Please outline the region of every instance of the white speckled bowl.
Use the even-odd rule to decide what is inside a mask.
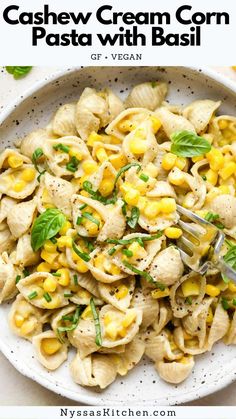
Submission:
[[[102,67],[66,69],[34,86],[23,95],[11,106],[0,114],[0,149],[7,146],[11,145],[13,141],[34,129],[45,125],[49,120],[54,110],[61,104],[78,98],[83,88],[87,86],[100,88],[109,86],[123,97],[132,86],[143,81],[160,79],[169,83],[169,92],[168,99],[171,103],[184,104],[199,98],[207,98],[215,100],[222,100],[221,113],[236,114],[236,86],[216,73],[205,69],[200,70],[183,67]],[[31,378],[50,390],[79,402],[83,402],[92,405],[115,405],[126,404],[169,405],[178,404],[200,398],[222,388],[235,380],[236,372],[236,347],[227,347],[220,343],[215,346],[212,352],[196,357],[196,363],[193,373],[185,382],[178,386],[170,385],[160,380],[154,369],[153,364],[145,360],[126,377],[119,378],[108,388],[102,392],[84,388],[73,383],[69,371],[69,361],[55,372],[49,372],[40,365],[35,358],[31,344],[14,336],[8,328],[7,319],[9,304],[0,306],[1,324],[0,349],[14,366],[23,374]],[[69,359],[74,355],[70,353]]]

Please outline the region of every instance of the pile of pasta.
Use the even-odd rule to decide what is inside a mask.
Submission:
[[[195,356],[211,350],[214,344],[221,339],[228,345],[236,343],[236,285],[213,267],[203,276],[184,266],[176,243],[183,233],[178,223],[177,203],[204,217],[223,230],[227,238],[222,252],[232,266],[236,265],[236,200],[235,195],[236,117],[224,115],[216,116],[220,103],[210,100],[197,100],[184,107],[172,105],[165,101],[168,86],[161,82],[146,82],[134,87],[124,102],[108,88],[100,91],[86,87],[77,102],[65,104],[57,110],[48,126],[30,133],[13,148],[4,149],[0,156],[0,303],[11,300],[9,324],[13,333],[31,342],[39,362],[49,370],[54,370],[67,360],[69,350],[77,352],[70,366],[73,381],[81,385],[105,388],[119,376],[124,376],[141,360],[144,354],[152,360],[160,377],[167,382],[178,384],[187,378],[193,369]],[[196,151],[198,140],[203,147]]]

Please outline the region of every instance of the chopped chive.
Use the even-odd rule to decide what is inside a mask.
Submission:
[[[117,183],[120,176],[125,172],[131,168],[131,167],[136,166],[138,167],[137,171],[138,173],[141,169],[141,165],[138,163],[131,163],[129,164],[128,164],[122,167],[118,172],[115,179],[114,186],[115,187]]]
[[[61,317],[61,320],[65,321],[69,321],[72,322],[74,318],[74,316],[73,315],[69,316],[71,315],[65,315]]]
[[[38,166],[38,159],[40,159],[44,154],[43,150],[41,149],[43,148],[37,148],[32,155],[32,161],[36,170],[38,171],[39,175],[37,178],[38,181],[40,181],[41,176],[47,171],[45,170],[44,170],[41,172]]]
[[[77,275],[73,275],[74,284],[77,286],[78,286],[78,276]]]
[[[216,225],[215,226],[219,229],[221,229],[221,230],[225,228],[225,227],[222,223],[218,222],[214,224]]]
[[[124,204],[122,206],[122,213],[125,217],[127,214],[127,204],[125,201]]]
[[[161,283],[154,281],[153,277],[147,272],[139,270],[129,263],[125,261],[123,261],[124,266],[125,266],[133,272],[137,274],[146,279],[146,280],[154,285],[162,291],[166,290],[165,289],[165,285]]]
[[[205,182],[207,179],[208,178],[204,175],[203,174],[202,178]]]
[[[149,176],[143,173],[138,177],[143,181],[146,182],[148,182],[149,178]]]
[[[90,301],[90,305],[94,321],[95,325],[96,337],[95,342],[97,346],[101,346],[102,344],[101,326],[100,324],[99,315],[96,308],[93,298],[91,298]]]
[[[83,217],[79,216],[77,218],[76,225],[81,225],[82,221],[83,221]]]
[[[210,222],[214,222],[215,221],[219,218],[219,214],[211,213],[213,212],[209,212],[204,216],[206,217],[204,217],[206,221]]]
[[[83,184],[83,189],[91,195],[91,199],[96,200],[103,203],[104,205],[113,204],[117,201],[117,193],[118,192],[114,191],[112,197],[108,198],[103,197],[100,193],[99,191],[94,191],[92,187],[92,183],[88,181],[84,181]]]
[[[107,238],[106,243],[118,245],[126,245],[134,243],[132,242],[137,242],[141,245],[143,246],[143,242],[148,241],[154,240],[160,238],[163,234],[162,232],[158,232],[157,234],[151,236],[151,235],[144,236],[140,237],[136,237],[131,239],[108,239]]]
[[[87,207],[87,204],[83,204],[83,205],[79,207],[80,212],[81,211]]]
[[[139,218],[140,214],[140,211],[138,207],[133,207],[131,211],[131,216],[127,218],[127,223],[129,227],[133,229],[136,228]]]
[[[81,313],[82,312],[82,308],[81,306],[77,306],[75,313],[72,317],[72,324],[71,326],[59,327],[57,328],[57,332],[60,339],[63,343],[63,339],[61,339],[61,335],[60,334],[64,332],[67,332],[75,330],[79,322]],[[67,316],[62,316],[65,317]],[[64,320],[63,317],[62,319]]]
[[[128,257],[129,258],[133,256],[133,252],[127,249],[123,249],[122,252],[122,253]]]
[[[67,146],[60,143],[58,144],[53,146],[53,149],[57,151],[61,151],[66,153],[70,153],[69,152],[70,147]]]
[[[78,167],[78,166],[80,162],[75,156],[73,156],[70,161],[71,162],[67,163],[66,168],[68,171],[74,172],[73,173],[77,171]]]
[[[54,244],[58,243],[57,242],[57,239],[55,237],[51,237],[53,238],[50,238],[50,241]]]
[[[30,273],[28,269],[26,268],[24,268],[23,273],[24,277],[26,277],[30,275]]]
[[[228,301],[225,297],[222,297],[221,300],[221,302],[223,309],[227,311],[230,307]]]
[[[32,300],[33,299],[37,297],[38,295],[39,294],[35,291],[33,292],[28,295],[28,299]]]
[[[236,299],[233,299],[233,305],[236,306]]]
[[[64,297],[67,298],[69,298],[73,296],[73,294],[71,293],[64,293]]]
[[[72,242],[72,247],[74,251],[80,258],[86,262],[90,261],[91,258],[88,253],[82,252],[78,249],[73,240]]]
[[[137,240],[137,244],[138,242],[140,246],[143,247],[144,247],[144,243],[142,239],[143,238],[137,238],[136,242]]]
[[[111,257],[116,251],[116,248],[115,247],[111,247],[113,248],[109,249],[108,253]]]
[[[17,275],[15,281],[16,285],[21,279],[21,275]]]
[[[185,301],[186,303],[187,304],[192,305],[192,298],[190,297],[186,297]]]
[[[95,224],[99,227],[100,223],[100,221],[94,217],[88,212],[83,212],[82,215],[83,218],[85,218]]]
[[[56,277],[61,277],[61,273],[53,272],[52,275]]]
[[[43,295],[43,296],[47,302],[51,302],[52,300],[52,299],[49,293],[48,292]]]

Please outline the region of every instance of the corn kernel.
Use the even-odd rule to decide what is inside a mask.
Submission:
[[[206,322],[207,324],[211,324],[213,320],[213,314],[212,309],[213,308],[209,307],[207,315]]]
[[[104,324],[105,326],[112,322],[116,321],[117,320],[117,316],[116,313],[112,312],[106,312],[104,316]]]
[[[94,143],[97,142],[101,142],[102,140],[102,136],[98,134],[94,131],[92,131],[87,140],[87,145],[90,146],[94,146]]]
[[[99,228],[99,226],[91,221],[87,220],[86,220],[84,224],[84,226],[86,229],[89,235],[94,235],[98,234]]]
[[[56,259],[59,254],[58,252],[50,253],[43,249],[41,252],[41,258],[47,262],[47,263],[51,264]]]
[[[119,267],[117,265],[113,264],[111,264],[110,270],[110,274],[115,275],[120,275],[121,272]]]
[[[117,154],[112,154],[109,156],[109,160],[114,168],[118,170],[127,164],[128,161],[127,160],[126,156],[123,154],[119,153]]]
[[[92,306],[88,305],[83,312],[81,316],[82,319],[92,319],[93,317],[91,307]]]
[[[230,187],[227,185],[222,185],[218,187],[219,191],[223,194],[230,194]]]
[[[18,314],[16,314],[14,318],[14,322],[16,326],[16,327],[20,328],[23,324],[25,319],[24,318],[22,315]]]
[[[133,323],[136,318],[136,312],[133,310],[129,310],[126,314],[123,320],[122,321],[122,326],[126,328],[127,328]]]
[[[36,269],[38,273],[39,272],[47,272],[49,273],[51,269],[50,264],[47,263],[47,262],[43,262],[39,264]]]
[[[118,125],[118,129],[122,132],[124,132],[124,133],[133,131],[137,127],[135,123],[129,120],[125,120],[125,119],[121,121]]]
[[[228,284],[228,288],[230,292],[235,293],[236,293],[236,284],[234,282],[230,281]]]
[[[67,231],[72,228],[72,224],[68,221],[66,221],[62,227],[59,232],[59,234],[63,236],[66,235]]]
[[[171,170],[171,171],[168,176],[168,181],[172,184],[176,186],[182,186],[185,180],[183,174],[180,170]]]
[[[97,163],[95,161],[91,160],[85,160],[82,164],[82,169],[84,170],[85,174],[89,175],[95,173],[98,167]]]
[[[147,254],[146,250],[137,242],[134,242],[129,245],[128,250],[132,252],[133,254],[133,256],[132,257],[137,259],[145,257]]]
[[[49,309],[55,309],[60,307],[61,303],[61,299],[59,295],[55,295],[50,297],[53,299],[49,302],[46,301],[46,300],[43,302],[44,308]]]
[[[170,295],[170,291],[169,288],[167,288],[163,291],[157,289],[152,291],[151,293],[153,298],[156,299],[162,298],[166,297]]]
[[[220,294],[220,290],[216,287],[214,285],[208,284],[206,286],[205,293],[210,296],[213,297],[215,297],[219,295]]]
[[[26,187],[26,183],[23,181],[18,181],[13,185],[13,189],[15,192],[19,192],[24,191],[22,190]]]
[[[96,154],[97,159],[102,163],[108,160],[108,156],[106,150],[103,148],[101,147],[97,149],[95,154]]]
[[[43,284],[44,291],[47,292],[55,292],[55,291],[57,287],[57,280],[54,278],[49,277],[47,278],[46,278]]]
[[[118,333],[121,337],[125,337],[127,334],[127,332],[126,328],[121,325],[122,326],[119,326],[117,331]]]
[[[143,212],[148,202],[148,200],[144,197],[141,196],[138,201],[137,206],[141,212]]]
[[[47,240],[44,245],[45,246],[43,246],[46,252],[51,253],[55,253],[57,250],[57,244],[52,243],[50,240]]]
[[[91,298],[91,294],[86,290],[81,288],[81,290],[77,291],[78,298],[79,297],[83,299],[89,299]]]
[[[26,182],[30,182],[34,180],[36,175],[36,173],[35,169],[31,168],[26,168],[28,169],[24,169],[21,174],[21,179]]]
[[[184,297],[193,296],[198,296],[200,291],[200,283],[198,279],[189,279],[184,282],[183,282],[181,286],[182,292]]]
[[[165,236],[171,239],[176,239],[180,238],[182,234],[182,230],[180,228],[174,227],[169,227],[164,230],[164,234],[167,235]]]
[[[58,258],[58,260],[59,264],[63,266],[64,267],[68,268],[69,267],[66,256],[64,253],[61,253]]]
[[[131,152],[132,153],[136,155],[144,154],[147,150],[147,144],[146,140],[138,139],[134,138],[130,141],[129,148]]]
[[[229,124],[230,123],[226,120],[221,119],[221,120],[218,121],[218,125],[221,131],[222,130],[223,130],[227,128]]]
[[[25,336],[31,333],[32,333],[35,328],[36,324],[37,321],[34,319],[30,319],[25,321],[24,322],[21,327],[20,330],[21,334]]]
[[[216,185],[218,180],[218,176],[217,172],[212,170],[213,169],[209,169],[206,173],[206,177],[207,181],[213,185],[214,186]]]
[[[16,155],[13,155],[8,157],[8,163],[10,167],[14,169],[14,168],[18,168],[23,165],[23,159],[20,157]]]
[[[55,260],[50,264],[51,270],[56,270],[60,268],[61,266],[58,260],[57,259]]]
[[[105,261],[105,256],[103,254],[99,254],[95,259],[94,262],[94,266],[99,269],[102,270],[103,270],[103,266]]]
[[[127,287],[123,284],[122,284],[117,287],[118,291],[115,293],[115,297],[119,300],[123,299],[124,298],[128,295],[129,290],[128,287]]]
[[[225,180],[229,178],[229,177],[235,173],[236,173],[236,163],[234,162],[228,162],[219,172],[219,174],[223,180]]]
[[[89,269],[83,260],[81,258],[77,261],[76,266],[76,268],[78,272],[82,273],[86,273]]]
[[[187,208],[188,209],[192,208],[195,203],[195,198],[193,193],[192,192],[188,192],[185,197],[182,203],[183,207]]]
[[[62,286],[64,287],[69,285],[70,283],[70,275],[69,270],[65,268],[62,268],[57,270],[57,273],[61,275],[60,276],[58,279],[58,283]]]
[[[148,202],[145,207],[143,211],[145,217],[149,218],[147,219],[152,219],[156,218],[159,213],[161,212],[162,208],[162,206],[161,201],[156,201],[152,202]]]
[[[192,157],[192,162],[195,163],[200,161],[204,159],[204,156],[202,155],[198,156],[196,156]]]
[[[161,211],[168,214],[174,212],[176,209],[176,203],[174,199],[172,198],[162,198],[161,201]]]
[[[154,178],[156,178],[158,174],[159,170],[158,169],[154,164],[150,162],[145,168],[145,173],[150,176]]]
[[[66,247],[71,248],[72,246],[72,237],[66,236],[62,236],[57,239],[57,243],[58,247]]]
[[[105,197],[111,194],[113,190],[114,186],[114,181],[111,179],[103,179],[99,187],[99,191],[103,197]]]
[[[76,157],[77,160],[80,161],[83,159],[83,154],[81,152],[80,153],[78,149],[74,147],[70,147],[69,154],[69,156],[74,157]]]
[[[176,167],[181,170],[183,170],[185,167],[187,163],[187,162],[186,158],[182,157],[177,157],[176,161],[175,162],[175,167]]]
[[[177,158],[177,156],[172,153],[167,153],[163,156],[162,163],[162,167],[163,169],[168,171],[172,169],[175,165]]]
[[[228,289],[228,283],[226,283],[222,280],[218,282],[216,286],[220,291],[224,291]]]
[[[130,190],[126,192],[124,198],[125,202],[129,205],[136,206],[138,202],[140,195],[139,191],[135,189],[130,189]]]
[[[151,116],[150,118],[150,122],[151,121],[154,134],[156,134],[162,125],[161,121],[156,117],[155,116]]]
[[[105,332],[107,336],[113,340],[115,340],[117,337],[118,332],[117,328],[117,324],[116,322],[112,322],[108,324],[105,328]]]
[[[43,351],[48,355],[52,355],[59,351],[61,349],[62,345],[58,339],[54,338],[47,338],[43,339],[41,344],[42,346]]]
[[[212,170],[217,171],[221,169],[224,165],[224,158],[222,152],[218,149],[212,147],[210,151],[206,155],[207,160],[209,161],[210,167]]]

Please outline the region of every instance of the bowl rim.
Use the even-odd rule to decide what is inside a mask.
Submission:
[[[21,366],[20,364],[11,353],[9,346],[0,340],[0,349],[3,354],[14,367],[24,376],[34,381],[53,392],[69,399],[89,405],[99,406],[100,405],[104,405],[104,399],[101,398],[101,403],[98,396],[86,395],[82,395],[73,390],[69,390],[65,387],[57,387],[54,382],[42,375],[32,376],[30,368],[23,364]],[[70,68],[64,68],[54,71],[48,76],[32,84],[33,85],[26,89],[11,102],[0,114],[0,125],[4,122],[17,107],[41,89],[52,83],[56,80],[79,71],[88,67],[80,66],[74,66]],[[225,376],[220,379],[217,384],[213,383],[208,384],[207,387],[200,387],[198,390],[198,395],[197,399],[195,394],[196,389],[187,393],[183,393],[181,397],[181,404],[185,403],[205,397],[218,391],[233,383],[236,379],[235,368],[236,370],[236,357],[231,363],[231,368]],[[207,67],[187,66],[157,66],[162,68],[167,67],[177,67],[188,70],[201,74],[224,86],[236,94],[236,83],[214,70]],[[177,395],[169,396],[170,405],[173,398],[173,404],[180,404],[176,401]],[[141,405],[150,405],[151,401],[154,405],[156,404],[155,400],[148,400]],[[117,405],[119,404],[113,401],[108,401],[107,405]],[[63,395],[58,392],[59,388],[63,389]],[[105,68],[110,66],[93,66]],[[159,406],[165,406],[165,404],[158,403]],[[156,66],[146,66],[149,67],[158,67]],[[136,66],[127,66],[131,68]],[[138,405],[141,403],[134,402]]]

